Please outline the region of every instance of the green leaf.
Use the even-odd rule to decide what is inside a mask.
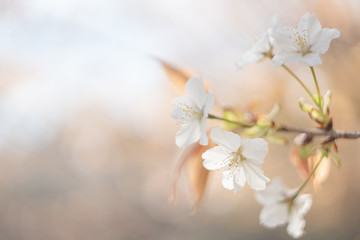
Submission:
[[[317,106],[323,106],[323,101],[322,97],[317,95],[313,95],[313,99],[315,99]]]
[[[307,144],[305,145],[300,147],[300,156],[302,159],[306,159],[311,155],[312,155],[314,148],[313,150],[313,145],[311,144]]]
[[[244,122],[244,113],[238,110],[230,109],[225,109],[223,113],[223,118],[233,121],[237,121]],[[229,128],[242,128],[237,124],[229,122],[223,122],[222,126],[226,129]]]
[[[275,104],[272,110],[271,111],[267,116],[270,120],[274,120],[276,116],[277,116],[280,111],[281,107],[280,108],[280,104]]]
[[[274,134],[269,134],[266,138],[269,142],[277,144],[284,145],[288,143],[288,139],[285,137],[280,135]]]
[[[324,102],[323,109],[324,114],[327,114],[328,112],[331,101],[331,99],[332,95],[330,91],[326,91],[328,92],[325,94],[323,98],[324,98]]]
[[[249,137],[262,137],[266,136],[268,131],[269,127],[254,126],[255,127],[253,127],[246,129],[244,133]]]
[[[313,106],[309,104],[305,103],[303,98],[300,98],[299,101],[299,105],[302,111],[309,113],[313,110]]]
[[[338,154],[334,152],[331,152],[330,155],[330,157],[337,167],[340,168],[342,164],[342,161]]]
[[[312,119],[320,123],[324,123],[322,124],[326,125],[330,122],[330,118],[322,112],[318,110],[314,109],[313,109],[310,114]]]
[[[329,147],[328,144],[324,146],[328,146],[327,147],[323,147],[319,149],[320,152],[322,157],[328,157],[329,155],[329,149],[328,151]]]
[[[264,115],[260,115],[258,120],[256,124],[258,125],[256,126],[263,127],[270,127],[273,123],[271,119]]]

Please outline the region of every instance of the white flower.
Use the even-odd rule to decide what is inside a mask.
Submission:
[[[254,44],[253,43],[251,48],[242,55],[240,60],[236,64],[238,68],[239,69],[243,68],[246,65],[250,63],[256,62],[261,60],[269,54],[270,54],[274,43],[274,40],[272,36],[272,33],[277,25],[277,18],[273,16],[270,26],[266,31],[259,39],[255,39],[255,43]]]
[[[303,235],[304,231],[305,223],[304,216],[309,210],[312,204],[312,199],[310,194],[302,194],[297,196],[296,198],[292,200],[292,197],[295,193],[297,189],[289,189],[285,187],[280,179],[275,178],[265,191],[261,191],[255,192],[255,197],[258,202],[264,206],[260,214],[260,223],[264,226],[269,228],[273,228],[284,224],[289,223],[287,229],[288,234],[294,238],[299,238]]]
[[[179,98],[174,99],[173,104],[175,104],[175,107],[171,113],[171,116],[183,126],[176,135],[176,143],[181,149],[191,144],[197,142],[200,138],[200,145],[208,145],[208,138],[205,129],[209,111],[214,104],[215,99],[212,91],[210,89],[207,94],[205,88],[201,78],[192,77],[188,81],[185,87],[185,89],[187,96],[177,97]]]
[[[323,54],[328,50],[331,40],[340,37],[340,32],[336,29],[322,28],[320,23],[316,17],[316,15],[308,13],[302,16],[296,28],[287,27],[285,28],[278,28],[272,33],[277,45],[282,50],[273,57],[272,61],[275,66],[280,66],[286,62],[297,62],[302,61],[311,66],[317,65],[322,63],[319,54]]]
[[[264,174],[260,167],[268,150],[268,145],[266,141],[260,138],[252,139],[245,139],[241,140],[240,136],[231,132],[224,131],[219,127],[212,129],[210,136],[213,142],[219,145],[206,151],[206,152],[202,154],[203,162],[203,166],[209,170],[223,169],[223,178],[222,183],[225,188],[230,190],[234,189],[235,193],[242,189],[246,180],[253,190],[262,190],[266,188],[266,184],[269,180]]]

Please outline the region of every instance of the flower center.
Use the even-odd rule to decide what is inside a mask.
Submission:
[[[300,54],[304,55],[310,52],[309,33],[309,29],[304,29],[300,31],[297,29],[292,28],[291,31],[291,35],[290,33],[289,38],[299,50],[296,52],[302,53]]]
[[[187,122],[193,120],[194,118],[198,118],[201,119],[201,113],[197,111],[197,109],[190,105],[184,104],[185,103],[180,103],[176,106],[181,110],[181,114],[179,118],[179,119],[185,122]]]
[[[232,153],[231,158],[232,156],[230,163],[229,162],[229,167],[236,167],[242,164],[243,161],[247,159],[242,155],[242,150],[240,146],[237,151]]]

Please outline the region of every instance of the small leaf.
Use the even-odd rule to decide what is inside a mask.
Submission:
[[[184,70],[181,70],[170,64],[164,61],[160,60],[159,61],[165,70],[166,73],[170,80],[178,90],[179,90],[183,93],[188,79],[192,76],[192,74]]]
[[[187,173],[191,191],[193,196],[192,197],[194,201],[195,205],[195,210],[200,206],[202,199],[204,195],[207,184],[209,174],[209,170],[205,169],[203,166],[203,160],[201,157],[202,153],[206,151],[206,150],[210,148],[210,146],[203,146],[199,144],[192,156],[187,163]],[[211,147],[213,146],[215,145],[211,145]]]
[[[336,143],[334,142],[336,141],[332,141],[332,145],[333,149],[335,152],[336,153],[338,153],[338,148]]]
[[[313,109],[312,110],[310,113],[311,118],[317,122],[320,123],[327,123],[329,120],[323,113],[318,111],[319,110]]]
[[[297,147],[293,147],[290,152],[290,158],[292,162],[296,167],[300,175],[305,178],[305,177],[309,175],[309,169],[307,157],[302,157],[301,152],[301,148]]]
[[[313,95],[313,99],[314,99],[318,107],[319,106],[323,106],[323,100],[321,96],[317,95]]]
[[[297,145],[302,146],[303,146],[312,142],[313,138],[314,137],[307,134],[303,133],[302,133],[298,135],[294,138],[293,142]]]
[[[269,114],[267,115],[270,120],[274,120],[276,116],[277,116],[280,111],[281,107],[280,108],[280,104],[275,104],[273,108]]]
[[[280,135],[274,134],[268,134],[266,138],[269,142],[277,144],[284,145],[288,143],[288,139],[285,137]]]
[[[246,122],[245,118],[244,113],[236,109],[231,109],[227,108],[229,109],[225,109],[223,113],[223,118],[233,121]],[[224,129],[241,128],[238,124],[233,123],[224,121],[222,124],[222,125]]]
[[[300,154],[301,158],[306,159],[314,152],[314,149],[312,144],[307,144],[305,145],[300,147]]]
[[[324,101],[323,110],[324,114],[328,114],[329,112],[329,108],[331,101],[332,94],[330,90],[328,90],[324,96],[324,100],[322,101]]]
[[[262,127],[269,127],[273,125],[273,122],[272,121],[268,116],[264,115],[259,115],[258,118],[257,122],[257,126]]]
[[[250,128],[249,128],[244,131],[244,134],[248,136],[249,137],[261,137],[266,136],[267,133],[269,128],[267,127],[254,126]]]
[[[179,91],[181,91],[181,93],[184,93],[185,86],[189,78],[195,74],[193,74],[185,70],[179,68],[169,63],[159,59],[157,59],[162,65],[167,75],[170,80]],[[205,80],[203,80],[204,82],[205,89],[209,89],[209,85],[207,84]]]
[[[329,156],[337,167],[340,168],[342,164],[342,161],[338,154],[334,152],[331,152]]]
[[[328,143],[327,145],[325,145],[325,147],[320,148],[319,150],[321,154],[322,157],[326,157],[326,159],[329,155],[329,147],[327,147]],[[330,144],[332,143],[329,143],[329,145]]]
[[[201,157],[202,153],[208,149],[214,146],[216,144],[211,143],[207,146],[203,146],[196,142],[193,146],[187,148],[182,155],[179,160],[176,167],[174,176],[173,185],[173,194],[171,198],[172,202],[176,199],[176,195],[177,191],[176,189],[178,180],[180,176],[186,168],[187,176],[190,189],[194,203],[195,210],[200,206],[207,184],[208,177],[209,171],[203,167],[202,163],[203,161]]]
[[[322,155],[321,151],[314,155],[310,156],[308,159],[309,170],[310,168],[311,172],[323,157],[321,164],[320,164],[312,177],[313,185],[315,190],[319,189],[321,186],[321,184],[325,182],[329,175],[331,167],[331,163],[329,158],[322,156]]]
[[[308,105],[310,104],[305,103],[303,98],[300,98],[299,101],[299,105],[302,111],[309,113],[312,111],[313,107],[314,106]]]

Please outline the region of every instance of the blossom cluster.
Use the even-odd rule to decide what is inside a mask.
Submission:
[[[305,224],[304,216],[309,210],[312,204],[312,198],[310,194],[299,194],[303,190],[303,186],[297,189],[288,189],[279,178],[273,179],[269,185],[270,179],[266,177],[260,166],[264,162],[268,149],[268,143],[262,138],[243,138],[239,135],[231,131],[226,131],[219,126],[210,130],[210,140],[218,145],[207,150],[202,154],[203,166],[209,170],[221,170],[223,175],[222,184],[225,189],[232,190],[236,193],[242,189],[246,182],[255,192],[255,198],[263,207],[260,216],[260,224],[266,227],[271,228],[288,223],[287,233],[297,239],[303,235]],[[327,51],[332,40],[340,36],[339,30],[334,29],[322,28],[315,15],[308,13],[301,17],[300,21],[296,27],[279,27],[277,21],[273,21],[262,37],[250,50],[246,51],[237,64],[240,68],[249,63],[258,61],[269,56],[275,66],[280,66],[287,62],[305,62],[311,67],[321,63],[320,55]],[[190,77],[185,87],[186,95],[177,98],[172,102],[175,106],[170,115],[182,126],[176,135],[176,146],[184,148],[198,141],[201,145],[208,145],[209,141],[206,126],[207,119],[213,116],[209,113],[216,101],[212,90],[206,90],[202,78]],[[326,105],[324,112],[328,111],[328,106]]]
[[[306,62],[309,66],[313,66],[323,63],[319,55],[324,53],[328,50],[331,40],[340,37],[340,32],[336,29],[322,28],[315,14],[306,13],[300,20],[296,27],[280,27],[275,19],[266,31],[264,35],[254,44],[252,48],[244,53],[241,60],[237,64],[240,69],[248,63],[256,62],[264,58],[268,57],[272,58],[273,66],[280,66],[287,62]],[[275,55],[272,51],[277,48],[277,52]]]

